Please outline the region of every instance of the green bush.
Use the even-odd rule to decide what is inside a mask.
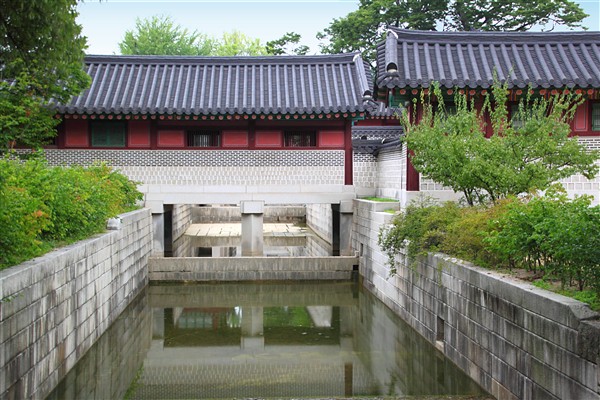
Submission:
[[[86,168],[76,166],[67,168],[57,167],[49,167],[41,157],[35,157],[27,161],[22,162],[7,158],[0,160],[0,223],[3,228],[0,232],[0,269],[42,254],[54,245],[76,241],[104,230],[107,219],[134,208],[141,195],[136,189],[136,185],[121,174],[102,164]]]
[[[412,203],[387,227],[380,232],[378,243],[386,253],[394,274],[396,272],[395,257],[402,249],[407,251],[410,263],[417,256],[433,251],[440,251],[475,263],[481,266],[505,268],[523,268],[550,279],[559,279],[563,289],[576,285],[579,292],[588,288],[600,294],[600,206],[591,207],[591,198],[584,196],[569,200],[562,188],[557,186],[548,190],[545,196],[522,199],[507,199],[487,207],[462,207],[452,202],[437,205],[427,201]]]
[[[535,197],[523,202],[515,202],[509,206],[504,214],[494,222],[496,229],[486,240],[492,250],[512,267],[522,267],[536,272],[540,271],[548,277],[560,279],[563,288],[576,283],[580,291],[589,287],[600,293],[600,206],[591,207],[591,198],[586,196],[568,199],[562,188],[554,187],[544,197]]]

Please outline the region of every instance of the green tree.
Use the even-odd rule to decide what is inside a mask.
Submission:
[[[582,98],[570,94],[558,94],[547,98],[528,95],[521,101],[516,117],[520,124],[513,124],[508,116],[506,86],[496,83],[492,89],[492,95],[485,98],[482,111],[478,110],[472,98],[469,102],[465,94],[455,94],[456,113],[445,113],[444,101],[435,100],[444,98],[438,84],[434,85],[432,94],[421,96],[422,116],[420,120],[405,113],[401,118],[406,134],[404,140],[408,148],[414,152],[411,160],[416,169],[425,176],[464,194],[466,201],[471,205],[485,202],[548,188],[555,181],[579,172],[590,179],[599,171],[595,162],[600,154],[596,151],[589,151],[574,138],[570,137],[570,120]],[[491,137],[486,137],[485,113],[489,114],[491,122]]]
[[[265,47],[261,44],[259,39],[249,37],[239,31],[225,32],[220,40],[196,31],[190,31],[180,25],[175,24],[169,16],[154,16],[148,19],[136,19],[136,29],[127,32],[119,45],[121,53],[125,55],[176,55],[199,56],[227,56],[260,55],[267,54]]]
[[[361,51],[367,59],[375,59],[375,49],[388,26],[410,29],[427,30],[435,30],[439,27],[455,30],[514,31],[525,31],[537,25],[563,25],[571,28],[580,27],[582,20],[588,15],[572,0],[391,0],[361,0],[358,9],[341,18],[333,20],[329,26],[317,34],[317,38],[326,41],[321,47],[322,52],[332,54],[351,51]]]
[[[213,53],[210,55],[221,56],[253,56],[266,55],[267,53],[266,48],[261,44],[259,39],[249,37],[241,32],[235,30],[233,31],[223,33],[221,40],[217,41]]]
[[[16,143],[33,147],[40,147],[50,138],[56,135],[55,126],[59,121],[53,118],[53,112],[48,105],[51,101],[65,102],[89,85],[89,78],[83,69],[84,50],[86,46],[86,39],[81,34],[81,26],[75,22],[77,0],[46,0],[26,1],[0,0],[0,57],[2,64],[0,71],[0,151],[4,151]]]
[[[293,32],[286,32],[281,38],[270,41],[266,43],[266,53],[273,55],[306,55],[310,50],[308,46],[304,45],[298,45],[301,39],[301,35],[297,33]]]
[[[125,55],[195,55],[204,56],[211,55],[215,44],[214,40],[196,31],[191,32],[174,23],[169,16],[154,16],[148,19],[137,19],[135,30],[126,31],[124,38],[119,44],[120,52]]]

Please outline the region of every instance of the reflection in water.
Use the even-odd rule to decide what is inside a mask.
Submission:
[[[129,384],[128,399],[311,397],[344,397],[378,395],[482,395],[481,389],[435,350],[380,302],[351,283],[312,283],[307,284],[253,283],[150,286],[143,298],[146,306],[136,308],[135,314],[139,323],[131,324],[127,317],[118,321],[127,328],[111,329],[88,354],[87,366],[78,365],[51,398],[81,398],[74,395],[82,391],[71,386],[87,387],[86,398],[120,398]],[[128,342],[126,351],[116,353],[116,361],[99,363],[95,347],[104,348],[115,344],[114,334],[122,335],[124,330],[140,340]],[[85,373],[85,382],[79,382],[80,368],[90,371],[95,367],[115,371],[110,373],[111,387],[121,388],[119,393],[112,389],[111,396],[103,396],[107,389],[99,382],[89,381],[93,374]],[[124,353],[128,353],[130,361],[123,361]],[[137,379],[133,379],[137,370],[141,371]],[[97,370],[99,375],[108,371]]]
[[[265,232],[263,237],[264,241],[264,255],[276,257],[326,256],[332,254],[332,246],[307,227],[300,228],[296,225],[286,224],[270,224],[271,227],[288,227],[291,232]],[[228,236],[212,236],[208,235],[202,236],[183,235],[173,243],[170,251],[164,253],[170,257],[241,257],[241,236],[233,234]],[[219,226],[218,223],[211,226]]]

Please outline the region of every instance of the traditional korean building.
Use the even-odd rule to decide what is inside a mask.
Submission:
[[[357,53],[326,56],[227,57],[87,56],[85,63],[92,80],[90,88],[66,104],[58,105],[58,116],[62,119],[55,148],[47,148],[47,156],[52,164],[90,164],[97,160],[106,161],[140,183],[146,197],[146,204],[160,210],[163,204],[238,203],[242,200],[258,200],[280,204],[335,203],[354,197],[351,127],[354,121],[362,119],[375,105],[371,97],[372,85],[369,67]]]
[[[418,98],[422,89],[428,89],[433,82],[438,82],[447,96],[446,101],[450,103],[456,90],[464,91],[482,102],[482,96],[494,84],[494,72],[501,83],[506,83],[511,92],[509,107],[514,111],[522,95],[530,88],[542,96],[566,89],[583,94],[586,100],[578,109],[572,124],[572,134],[591,149],[600,149],[600,32],[558,32],[554,33],[512,32],[437,32],[404,30],[391,28],[387,34],[386,40],[379,44],[377,51],[376,97],[390,108],[405,106],[409,112],[413,113],[413,99]],[[378,184],[379,194],[391,195],[406,202],[420,193],[426,193],[437,198],[450,199],[458,196],[435,182],[421,177],[411,164],[407,151],[397,144],[395,148],[389,144],[373,151],[377,154],[377,169],[384,171],[396,170],[402,172]],[[591,181],[581,176],[574,176],[563,181],[570,194],[592,194],[600,201],[600,178]]]

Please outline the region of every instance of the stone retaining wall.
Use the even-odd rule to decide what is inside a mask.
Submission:
[[[331,204],[308,204],[306,207],[306,223],[314,232],[327,242],[331,244],[333,241],[333,226],[332,217],[333,219]]]
[[[600,316],[578,301],[546,291],[489,270],[479,268],[443,255],[431,255],[410,267],[400,266],[397,275],[391,277],[386,257],[377,244],[377,237],[380,227],[390,222],[392,217],[377,211],[371,203],[355,200],[354,238],[353,245],[361,252],[359,269],[366,286],[424,337],[439,348],[448,358],[462,369],[486,390],[498,399],[600,399],[599,377],[600,349]]]
[[[216,205],[217,206],[199,206],[193,207],[192,218],[192,223],[218,223],[241,222],[241,212],[239,206]],[[300,206],[294,205],[291,206],[281,205],[264,206],[263,221],[266,223],[271,223],[304,222],[306,219],[306,209],[304,205]]]
[[[358,264],[358,259],[354,257],[227,257],[169,258],[151,257],[148,262],[149,274],[150,281],[247,281],[270,280],[347,280],[351,278],[353,266]]]
[[[120,314],[130,302],[148,284],[147,261],[152,245],[152,227],[150,210],[145,209],[121,215],[122,223],[120,230],[111,231],[57,250],[40,257],[0,272],[0,393],[0,397],[7,399],[45,398],[58,383]]]
[[[175,204],[177,205],[173,205],[172,214],[172,229],[173,241],[179,239],[185,232],[192,222],[193,206],[184,204],[179,205]]]

